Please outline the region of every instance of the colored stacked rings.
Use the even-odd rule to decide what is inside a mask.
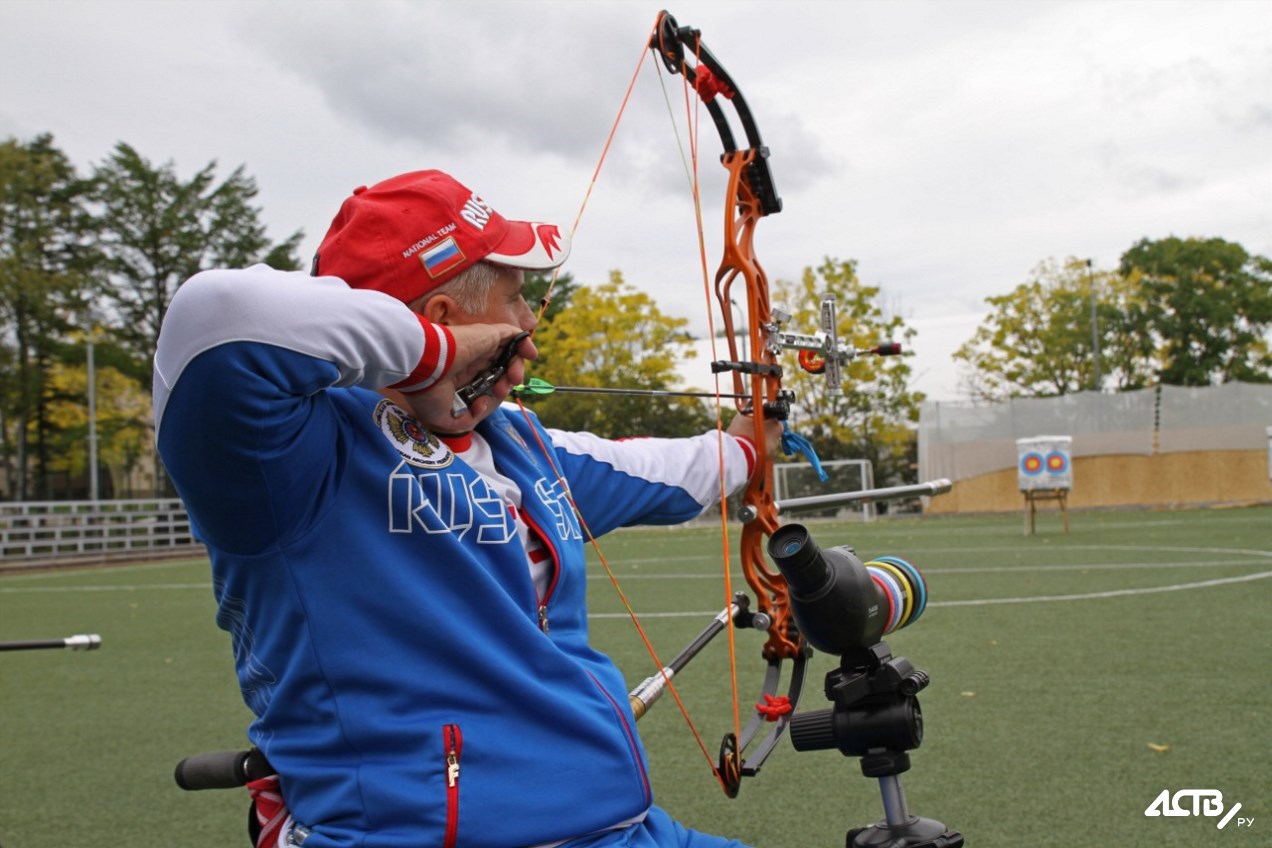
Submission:
[[[925,581],[918,569],[906,561],[896,557],[887,556],[875,559],[865,564],[870,575],[887,600],[888,610],[887,624],[883,632],[884,636],[908,625],[920,617],[926,606],[927,596]]]

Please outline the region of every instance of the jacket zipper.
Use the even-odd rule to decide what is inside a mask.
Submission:
[[[459,793],[460,759],[462,752],[462,734],[459,726],[454,724],[446,724],[443,729],[446,773],[446,826],[443,844],[444,848],[453,848],[457,841],[459,806]]]
[[[519,513],[522,519],[530,530],[548,552],[552,570],[552,576],[546,591],[542,597],[536,597],[538,626],[541,631],[546,634],[550,632],[550,623],[548,613],[548,603],[555,590],[560,574],[560,563],[557,550],[546,535],[524,510]]]

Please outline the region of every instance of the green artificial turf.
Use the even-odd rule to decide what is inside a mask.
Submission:
[[[917,623],[888,637],[891,648],[931,674],[932,684],[921,694],[926,736],[903,780],[911,810],[964,832],[969,846],[1248,846],[1272,844],[1272,771],[1268,764],[1272,653],[1272,509],[1073,513],[1067,537],[1054,515],[1040,515],[1038,535],[1023,537],[1019,516],[894,519],[871,523],[808,522],[822,547],[851,543],[864,557],[891,554],[913,561],[927,576],[931,605]],[[49,638],[89,632],[102,634],[103,646],[96,652],[30,651],[0,653],[0,844],[5,848],[246,846],[244,791],[182,792],[172,781],[172,768],[184,755],[242,746],[249,715],[239,700],[226,634],[216,628],[206,561],[195,561],[0,576],[0,640]],[[878,786],[838,751],[797,752],[784,740],[735,801],[725,798],[675,704],[665,697],[641,723],[658,801],[687,823],[763,846],[841,846],[845,831],[882,818]],[[601,548],[665,662],[724,605],[718,532],[707,528],[626,531],[602,539]],[[723,733],[733,728],[726,639],[722,635],[677,678],[678,689],[712,758]],[[653,666],[599,564],[590,590],[594,643],[613,655],[635,685]],[[1220,831],[1214,817],[1145,817],[1144,811],[1163,789],[1217,789],[1242,811]],[[762,635],[742,630],[735,633],[743,722],[760,689]],[[815,655],[801,711],[827,707],[821,680],[836,658]]]

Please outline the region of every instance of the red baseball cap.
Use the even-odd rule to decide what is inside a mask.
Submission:
[[[569,234],[553,224],[509,221],[468,188],[441,171],[429,170],[403,174],[373,185],[359,187],[343,203],[314,257],[312,275],[337,276],[353,287],[375,289],[409,303],[482,260],[525,270],[546,271],[560,266],[568,256],[571,244]]]

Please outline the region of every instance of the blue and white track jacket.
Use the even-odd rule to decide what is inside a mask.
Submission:
[[[248,735],[277,768],[292,816],[308,833],[304,846],[515,848],[569,839],[640,817],[652,802],[645,758],[618,669],[588,644],[583,540],[579,525],[537,440],[549,446],[592,533],[599,535],[622,525],[684,522],[719,497],[719,446],[715,433],[691,439],[614,441],[548,430],[502,408],[479,425],[501,471],[523,491],[522,515],[550,549],[554,568],[546,597],[539,598],[508,510],[480,476],[373,387],[427,383],[445,371],[449,334],[424,323],[401,303],[378,292],[349,289],[342,281],[256,268],[198,274],[177,291],[165,320],[155,361],[155,405],[159,450],[211,557],[219,625],[229,632],[243,697],[256,716]],[[725,437],[726,489],[741,487],[748,472],[747,444]]]

